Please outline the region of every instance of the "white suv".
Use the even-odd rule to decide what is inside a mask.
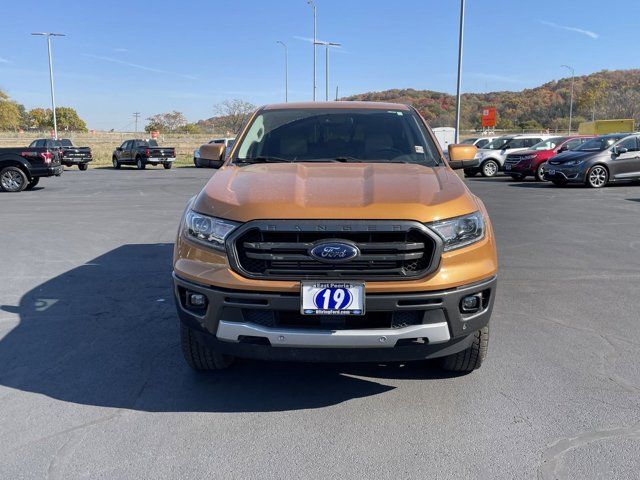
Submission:
[[[492,177],[502,170],[507,154],[527,149],[539,142],[548,139],[552,135],[528,134],[522,134],[518,135],[510,135],[497,138],[478,151],[474,159],[479,159],[479,166],[471,169],[465,169],[466,176],[472,176],[479,172],[485,177]]]

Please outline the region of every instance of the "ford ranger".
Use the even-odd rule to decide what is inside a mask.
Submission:
[[[449,145],[449,160],[445,160],[429,127],[415,109],[401,104],[358,102],[316,102],[265,106],[253,115],[220,169],[185,208],[174,248],[173,271],[175,302],[180,321],[181,347],[187,363],[196,370],[214,370],[228,367],[235,357],[305,361],[406,361],[438,358],[444,369],[466,372],[479,368],[487,354],[489,323],[496,292],[497,257],[493,231],[483,202],[469,191],[454,169],[474,167],[475,146]]]

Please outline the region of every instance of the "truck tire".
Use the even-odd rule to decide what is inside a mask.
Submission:
[[[137,157],[136,161],[137,169],[142,170],[143,170],[146,168],[146,164],[142,159],[141,157]]]
[[[116,157],[115,156],[112,158],[113,168],[116,169],[120,169],[120,164]]]
[[[29,181],[27,176],[21,168],[14,166],[10,166],[0,170],[0,188],[8,192],[19,192],[23,190],[27,187]]]
[[[234,357],[220,354],[211,348],[200,344],[195,338],[190,328],[181,323],[180,324],[181,350],[188,365],[193,369],[197,371],[208,371],[221,370],[230,366],[234,362]]]
[[[84,171],[86,171],[88,168],[88,164],[86,163],[79,163],[78,166],[79,170]]]
[[[33,177],[28,183],[25,189],[28,190],[30,190],[37,186],[40,180],[40,178],[38,177]]]
[[[472,169],[466,168],[465,167],[464,172],[465,177],[475,177],[478,172],[478,171]]]
[[[442,358],[440,362],[443,369],[455,372],[470,372],[476,369],[480,368],[486,356],[487,352],[489,336],[489,327],[486,326],[473,334],[473,341],[470,347],[460,352]]]
[[[166,168],[167,170],[172,168],[172,163],[170,162],[168,162],[163,164],[165,170]]]

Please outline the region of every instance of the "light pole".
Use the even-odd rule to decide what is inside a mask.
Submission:
[[[573,106],[574,84],[574,69],[570,66],[566,65],[562,65],[560,66],[566,68],[571,71],[571,85],[570,102],[569,123],[569,133],[571,133],[572,127],[572,110]]]
[[[67,36],[64,34],[59,33],[43,32],[35,32],[31,35],[46,36],[47,40],[48,56],[49,65],[50,83],[51,96],[52,106],[53,122],[54,126],[54,140],[58,138],[57,126],[56,109],[54,88],[53,73],[52,61],[51,44],[51,36]]]
[[[317,45],[321,45],[325,46],[325,100],[328,101],[329,95],[329,47],[338,47],[342,45],[334,42],[322,41],[318,41],[314,43]]]
[[[460,11],[459,40],[458,56],[457,75],[456,107],[455,122],[455,143],[458,143],[459,139],[460,116],[461,84],[462,57],[463,51],[463,38],[464,20],[465,0],[461,0]]]
[[[287,45],[283,42],[278,40],[277,43],[283,46],[284,47],[285,57],[285,102],[288,102],[288,50]]]
[[[316,7],[313,0],[307,0],[308,5],[310,5],[313,11],[314,34],[313,37],[313,95],[312,97],[314,102],[316,99],[316,53],[317,31],[317,12]]]

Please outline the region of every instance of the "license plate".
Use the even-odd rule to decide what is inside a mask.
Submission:
[[[511,170],[511,166],[512,167],[510,164],[506,164],[508,165],[505,165],[505,170]]]
[[[148,162],[157,163],[163,160],[159,158],[157,158],[152,157],[148,159]]]
[[[364,315],[365,311],[365,287],[363,282],[301,282],[301,313],[304,315]]]
[[[550,175],[555,175],[556,172],[555,169],[549,169],[545,172]]]

